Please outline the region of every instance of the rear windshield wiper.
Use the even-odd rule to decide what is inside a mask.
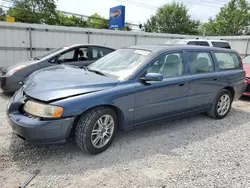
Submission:
[[[106,75],[100,71],[91,69],[87,69],[88,71],[93,72],[100,75],[108,77],[106,76],[108,75]]]

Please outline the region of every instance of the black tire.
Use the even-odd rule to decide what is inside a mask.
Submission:
[[[75,134],[75,139],[77,144],[82,150],[86,150],[88,153],[93,154],[98,154],[106,150],[111,144],[116,134],[118,123],[117,115],[116,114],[114,110],[108,107],[97,107],[93,109],[92,109],[85,113],[81,116],[76,127]],[[108,143],[104,146],[100,148],[95,147],[92,143],[91,138],[92,131],[95,125],[99,118],[100,118],[105,115],[111,115],[114,121],[114,127],[113,134],[110,139]]]
[[[230,111],[233,100],[232,95],[230,91],[226,89],[223,89],[218,95],[214,101],[214,102],[211,108],[207,113],[210,117],[217,119],[221,119],[225,118]],[[228,95],[230,99],[229,109],[228,110],[225,114],[221,115],[219,114],[217,109],[218,103],[220,99],[223,95]]]

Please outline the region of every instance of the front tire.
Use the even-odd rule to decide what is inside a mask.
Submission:
[[[84,150],[91,154],[98,154],[106,150],[111,144],[116,134],[118,121],[117,116],[114,110],[108,107],[99,107],[92,109],[86,113],[81,116],[76,128],[75,135],[76,142],[79,147]]]
[[[211,109],[207,112],[210,117],[217,119],[224,119],[222,118],[226,117],[230,110],[231,109],[232,101],[233,100],[231,92],[225,89],[223,89],[219,94],[215,100]]]

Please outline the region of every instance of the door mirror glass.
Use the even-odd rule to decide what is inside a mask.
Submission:
[[[148,81],[162,81],[163,79],[163,75],[159,73],[147,73],[144,78],[141,78],[141,80]]]

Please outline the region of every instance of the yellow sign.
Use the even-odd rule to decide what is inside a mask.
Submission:
[[[13,17],[6,17],[6,22],[11,22],[11,23],[15,22],[15,18]]]

